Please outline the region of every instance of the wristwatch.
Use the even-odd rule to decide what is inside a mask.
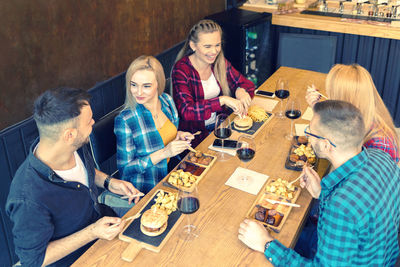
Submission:
[[[104,181],[104,185],[103,185],[106,190],[109,190],[109,185],[112,178],[109,174]]]
[[[265,252],[269,247],[271,243],[273,240],[274,239],[271,240],[266,242],[264,246],[264,254]]]

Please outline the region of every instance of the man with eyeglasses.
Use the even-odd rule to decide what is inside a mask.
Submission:
[[[321,180],[317,173],[307,166],[303,169],[300,186],[307,189],[312,196],[320,200],[320,214],[317,227],[317,248],[315,256],[309,259],[301,256],[293,250],[285,247],[277,240],[273,239],[263,225],[258,222],[246,219],[239,227],[239,239],[249,247],[264,254],[274,266],[394,266],[399,255],[398,232],[400,217],[400,170],[387,153],[377,149],[366,149],[362,148],[365,127],[360,111],[350,103],[336,100],[328,100],[315,104],[314,109],[314,116],[305,132],[314,150],[318,157],[327,159],[332,163],[333,171]]]

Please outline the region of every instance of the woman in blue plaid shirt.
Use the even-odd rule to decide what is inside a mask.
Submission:
[[[117,163],[121,178],[132,183],[136,188],[142,192],[147,193],[162,179],[167,175],[168,171],[167,163],[169,158],[176,156],[188,148],[194,136],[187,132],[177,131],[179,120],[177,111],[171,96],[163,92],[165,87],[165,77],[163,69],[159,61],[155,58],[151,56],[141,56],[132,62],[126,73],[126,98],[123,111],[115,118],[115,124],[114,129],[117,139]]]

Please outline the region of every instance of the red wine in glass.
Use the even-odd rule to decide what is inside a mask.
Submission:
[[[230,137],[232,133],[232,130],[229,128],[216,128],[214,132],[215,136],[221,139],[225,139]]]
[[[253,159],[255,155],[255,151],[251,148],[241,148],[237,150],[237,155],[239,159],[243,162],[248,162],[252,159]]]
[[[283,110],[283,100],[289,97],[290,94],[287,80],[284,78],[279,78],[277,82],[275,90],[275,94],[280,100],[280,108],[279,112],[275,113],[278,118],[282,118],[284,117]]]
[[[185,214],[191,214],[195,212],[199,209],[200,204],[198,198],[193,197],[189,196],[190,197],[185,197],[178,200],[177,205],[180,211]]]
[[[285,113],[286,117],[290,119],[294,119],[292,120],[299,118],[301,115],[301,111],[299,110],[287,110]]]
[[[276,97],[278,97],[278,98],[283,100],[284,99],[288,98],[290,94],[291,93],[287,90],[281,89],[277,90],[275,92]]]
[[[292,140],[293,138],[293,124],[294,120],[299,118],[301,115],[301,111],[299,108],[299,107],[298,103],[296,99],[290,99],[287,104],[287,108],[286,109],[285,114],[287,118],[291,119],[291,125],[290,134],[289,134],[285,136],[288,140]]]

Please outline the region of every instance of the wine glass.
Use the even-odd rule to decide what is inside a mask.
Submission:
[[[222,149],[224,149],[224,139],[226,139],[230,137],[232,133],[230,117],[226,114],[222,113],[218,115],[217,114],[214,131],[214,135],[222,140]],[[219,158],[222,160],[226,160],[225,153],[221,152]]]
[[[178,197],[177,206],[180,212],[187,215],[187,224],[183,228],[180,234],[181,238],[189,242],[199,236],[198,235],[196,228],[191,222],[190,215],[196,212],[199,208],[200,204],[198,196],[197,186],[195,184],[192,190],[188,191],[184,189],[180,189],[178,193]]]
[[[256,145],[253,137],[249,135],[242,135],[238,138],[236,154],[240,160],[241,162],[241,166],[250,161],[254,158],[256,151]],[[251,182],[251,178],[246,175],[243,175],[240,179],[241,182],[245,185],[249,184]]]
[[[287,104],[285,114],[287,118],[291,119],[291,124],[290,133],[285,136],[287,140],[293,140],[293,126],[294,120],[299,118],[301,115],[301,111],[297,100],[293,98],[294,99],[289,99],[288,103]]]
[[[280,99],[280,111],[276,113],[276,115],[278,118],[282,118],[284,117],[283,110],[283,99],[284,99],[288,98],[290,94],[287,80],[283,78],[279,78],[276,85],[275,95]]]

